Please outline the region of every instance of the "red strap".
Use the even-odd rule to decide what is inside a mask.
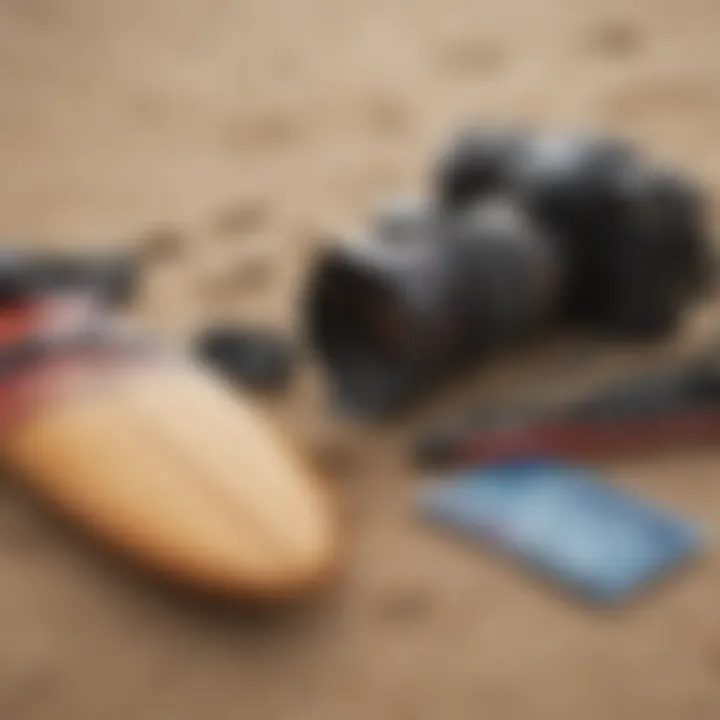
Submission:
[[[631,454],[656,449],[667,449],[716,441],[720,433],[720,410],[699,410],[671,413],[649,418],[600,422],[581,422],[496,431],[478,434],[462,443],[459,454],[466,462],[494,461],[511,456],[554,455],[581,460],[596,457]]]
[[[88,295],[68,295],[0,308],[0,432],[43,406],[73,384],[85,380],[127,360],[128,355],[123,346],[128,337],[114,334],[109,319],[104,316],[100,307]],[[38,341],[41,351],[32,353],[20,353],[21,361],[7,364],[9,354],[28,343]],[[93,339],[91,343],[77,341],[88,337]]]
[[[25,339],[32,334],[37,323],[37,313],[39,309],[35,303],[26,303],[0,307],[0,351],[10,345]]]

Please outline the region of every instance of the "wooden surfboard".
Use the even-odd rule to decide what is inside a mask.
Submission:
[[[164,352],[133,333],[109,324],[92,303],[67,298],[0,310],[0,350],[6,350],[0,368],[0,419],[4,457],[38,493],[91,530],[102,542],[158,573],[207,590],[240,596],[267,597],[291,596],[314,587],[332,570],[337,550],[336,518],[328,494],[258,413],[232,395],[210,372],[179,353]]]

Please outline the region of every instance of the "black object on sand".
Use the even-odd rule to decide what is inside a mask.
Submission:
[[[686,305],[707,289],[712,261],[701,192],[684,177],[645,158],[630,143],[613,138],[574,134],[535,136],[523,129],[479,129],[460,135],[443,154],[435,169],[434,194],[429,200],[392,206],[378,217],[367,233],[326,250],[312,267],[306,291],[305,319],[310,342],[326,369],[333,393],[347,411],[377,417],[405,409],[435,384],[497,351],[563,323],[610,338],[653,339],[674,330]]]
[[[253,390],[275,390],[285,386],[289,380],[295,363],[295,349],[291,343],[280,335],[268,330],[228,324],[209,328],[200,332],[193,341],[193,348],[197,356],[231,382]]]
[[[105,253],[53,252],[21,249],[17,247],[5,247],[0,252],[0,299],[5,302],[20,302],[39,295],[51,295],[70,292],[87,292],[93,294],[104,304],[114,309],[127,305],[134,297],[142,265],[136,257],[123,253]]]

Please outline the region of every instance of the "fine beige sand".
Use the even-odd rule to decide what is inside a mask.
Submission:
[[[251,318],[289,329],[296,324],[296,294],[312,248],[342,229],[357,227],[383,196],[422,191],[429,157],[452,128],[473,118],[522,119],[544,126],[592,125],[634,137],[658,156],[681,163],[716,191],[720,168],[716,136],[720,123],[720,4],[709,0],[367,0],[0,0],[0,234],[29,243],[89,247],[154,245],[156,253],[137,312],[169,337],[182,337],[206,317]],[[297,609],[271,615],[188,598],[146,581],[100,554],[13,482],[0,485],[0,719],[13,720],[713,720],[720,716],[720,564],[715,555],[635,605],[607,616],[586,611],[499,562],[434,535],[411,515],[408,501],[417,482],[404,457],[413,427],[353,429],[331,417],[323,403],[320,378],[309,368],[289,394],[263,403],[297,448],[315,460],[346,507],[347,566],[326,595]],[[703,520],[711,529],[720,518],[720,452],[711,449],[614,465],[617,481]],[[602,374],[646,359],[632,351],[609,355],[564,345],[504,362],[479,374],[475,395],[496,398],[515,386],[552,393],[583,359]],[[693,333],[660,351],[685,352]],[[692,326],[705,333],[713,316],[704,312]]]

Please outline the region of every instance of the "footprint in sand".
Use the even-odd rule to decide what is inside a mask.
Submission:
[[[219,212],[211,223],[211,231],[214,236],[231,241],[237,241],[264,230],[269,221],[271,213],[269,203],[261,198],[246,198]]]
[[[206,303],[224,302],[242,294],[266,289],[273,276],[279,257],[277,244],[269,240],[266,232],[272,218],[271,207],[267,199],[259,196],[251,196],[242,199],[222,209],[211,218],[203,236],[204,242],[197,247],[200,253],[194,266],[194,287],[200,299]]]
[[[642,51],[645,43],[645,39],[641,27],[626,19],[612,19],[598,24],[590,29],[585,42],[587,50],[601,57],[625,59],[639,55]]]
[[[497,75],[503,68],[508,58],[505,50],[500,43],[490,39],[473,37],[474,38],[454,38],[442,44],[436,54],[436,63],[438,67],[444,74],[458,78],[477,78]]]
[[[176,259],[183,254],[185,239],[183,233],[178,229],[170,225],[154,227],[142,235],[137,242],[136,245],[144,260],[150,263],[158,263]]]
[[[231,122],[224,133],[224,145],[229,152],[236,155],[253,155],[284,151],[299,142],[303,133],[303,123],[299,112],[288,109],[274,109],[268,108],[250,117],[245,117]]]
[[[198,268],[195,279],[195,287],[202,301],[209,302],[223,301],[248,293],[255,293],[266,290],[273,279],[279,259],[277,246],[263,242],[255,242],[251,245],[244,246],[240,252],[231,254],[224,254]]]

